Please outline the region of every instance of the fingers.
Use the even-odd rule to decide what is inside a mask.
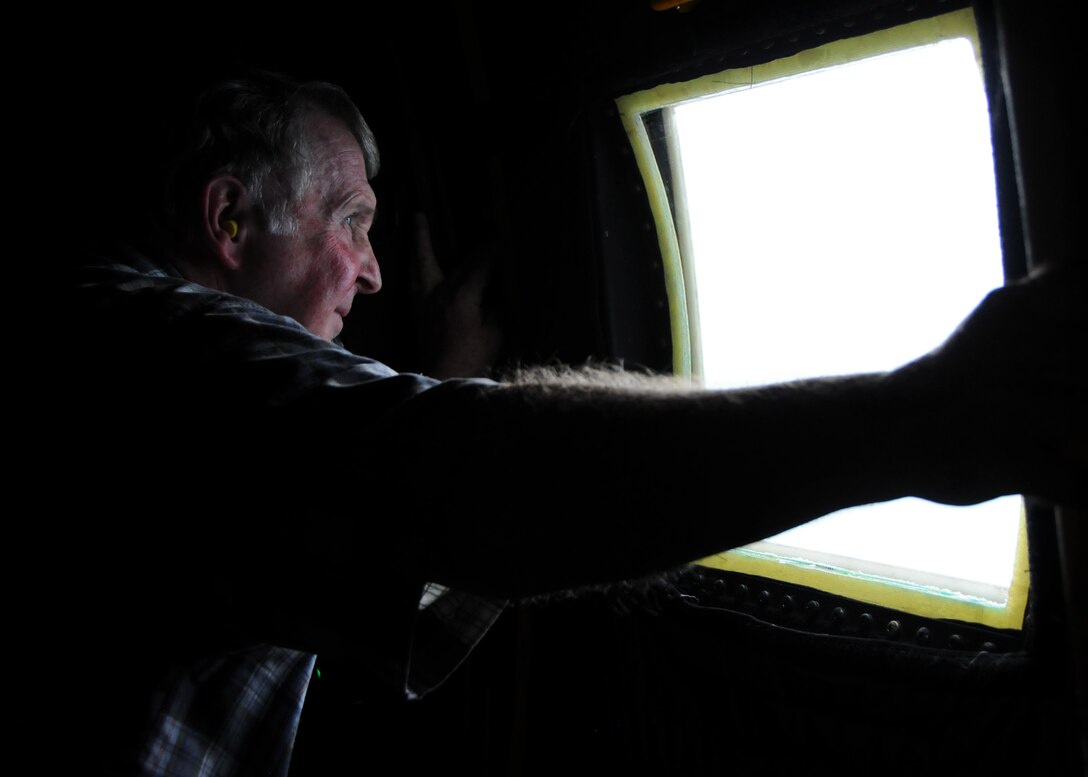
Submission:
[[[492,276],[495,266],[495,261],[493,255],[485,254],[482,259],[478,257],[471,260],[457,283],[457,296],[460,303],[476,308],[482,308],[484,293]]]
[[[442,283],[444,276],[433,249],[427,217],[422,213],[416,213],[414,219],[414,232],[415,260],[419,284],[419,292],[423,297],[427,296],[432,292]]]
[[[485,290],[491,278],[496,263],[494,253],[489,250],[479,252],[454,272],[448,279],[437,259],[432,243],[427,216],[418,212],[414,218],[414,247],[419,286],[418,290],[421,297],[428,297],[445,283],[449,287],[458,304],[468,307],[481,307]]]

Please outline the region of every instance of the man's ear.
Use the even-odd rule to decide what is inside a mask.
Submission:
[[[247,190],[243,183],[231,175],[220,175],[207,182],[202,190],[202,214],[201,233],[210,251],[223,268],[230,271],[237,271],[241,265],[243,247],[248,231],[252,229],[252,211]]]

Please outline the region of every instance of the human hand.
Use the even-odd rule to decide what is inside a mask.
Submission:
[[[418,332],[426,374],[439,378],[487,376],[499,355],[503,342],[503,334],[494,313],[486,309],[484,297],[495,266],[494,253],[479,253],[471,257],[452,274],[446,275],[437,261],[431,240],[428,221],[423,214],[417,214],[415,226],[416,291]]]
[[[1088,271],[1073,264],[1035,271],[1029,277],[992,291],[940,347],[900,371],[923,390],[935,388],[941,401],[931,439],[933,453],[946,466],[946,477],[939,479],[930,498],[949,503],[969,503],[1006,493],[1022,493],[1069,506],[1088,506]]]

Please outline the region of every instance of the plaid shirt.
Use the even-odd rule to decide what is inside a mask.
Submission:
[[[139,774],[157,777],[239,777],[243,775],[286,777],[298,723],[317,655],[270,645],[213,658],[173,673],[160,689],[155,700],[147,738],[139,757]],[[450,590],[437,584],[427,584],[422,598],[405,680],[407,698],[418,699],[442,683],[465,658],[503,610],[503,603]]]
[[[164,777],[286,777],[302,708],[317,658],[315,654],[268,643],[173,665],[155,689],[150,718],[133,767],[121,766],[122,773]],[[265,396],[248,398],[272,406],[284,406],[305,398],[310,387],[325,385],[370,389],[363,395],[391,405],[440,384],[438,380],[395,372],[388,367],[316,338],[293,320],[276,315],[251,301],[216,292],[184,280],[175,272],[133,254],[120,261],[98,264],[81,276],[82,313],[134,314],[132,325],[184,322],[196,338],[212,338],[209,348],[262,371],[262,376],[245,386],[260,385]],[[409,645],[406,655],[381,655],[372,669],[401,688],[408,699],[420,698],[441,684],[461,663],[505,608],[506,601],[478,597],[430,583],[422,589],[410,636],[389,643]]]

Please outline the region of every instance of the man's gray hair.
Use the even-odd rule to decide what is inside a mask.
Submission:
[[[341,87],[324,81],[300,81],[274,73],[261,73],[219,83],[201,94],[189,131],[167,177],[166,227],[173,240],[184,240],[192,227],[186,221],[189,204],[206,181],[224,173],[238,178],[247,188],[270,231],[281,234],[292,233],[296,227],[289,207],[310,184],[312,173],[305,118],[316,112],[341,121],[355,137],[363,153],[368,177],[372,179],[379,170],[379,154],[375,138],[354,102]]]

